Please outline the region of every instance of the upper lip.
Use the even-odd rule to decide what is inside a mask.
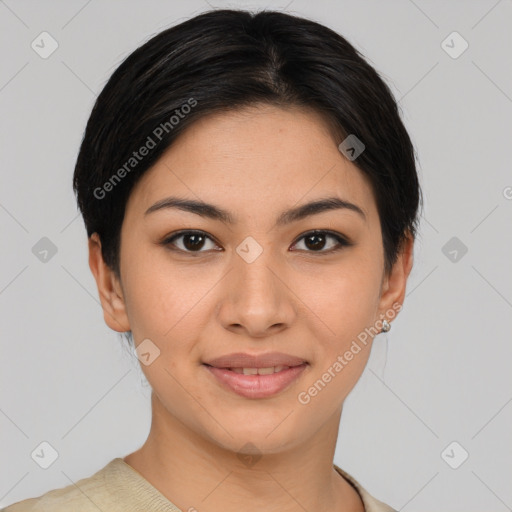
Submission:
[[[305,359],[287,354],[276,352],[272,352],[264,354],[254,355],[246,353],[233,353],[209,360],[204,363],[205,364],[219,368],[268,368],[278,366],[298,366],[307,362]]]

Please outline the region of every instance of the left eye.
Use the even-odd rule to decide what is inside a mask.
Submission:
[[[214,247],[218,247],[211,237],[204,232],[200,231],[189,231],[191,230],[177,233],[165,239],[161,244],[165,246],[173,246],[172,249],[188,253],[196,253],[205,252],[208,250],[220,250]],[[303,235],[294,243],[292,247],[296,247],[302,241],[307,249],[299,249],[308,252],[333,252],[341,249],[341,248],[352,244],[340,235],[328,231],[316,230]],[[207,240],[212,245],[207,248]],[[331,240],[330,244],[326,241]]]
[[[337,234],[326,231],[317,230],[301,236],[298,241],[294,244],[294,248],[299,242],[303,241],[305,246],[309,249],[307,252],[320,252],[324,253],[329,252],[333,252],[341,249],[342,247],[351,245],[348,241],[341,236]],[[329,239],[336,241],[330,244],[325,241]],[[327,245],[327,250],[324,250]]]

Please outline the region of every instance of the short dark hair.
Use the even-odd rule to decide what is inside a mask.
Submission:
[[[114,72],[97,98],[86,127],[75,167],[73,185],[89,237],[97,231],[102,243],[102,254],[106,263],[119,275],[120,234],[127,201],[133,186],[185,129],[201,117],[263,103],[284,107],[298,107],[315,111],[323,117],[340,144],[348,135],[355,135],[366,147],[353,163],[369,178],[376,201],[382,232],[386,272],[390,271],[404,242],[410,236],[416,238],[421,191],[416,170],[414,148],[398,112],[398,105],[389,89],[377,72],[347,40],[332,30],[314,21],[276,11],[253,12],[226,9],[205,12],[157,34],[129,55]],[[144,156],[134,156],[134,151],[144,148]]]

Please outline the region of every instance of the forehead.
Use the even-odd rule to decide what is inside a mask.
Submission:
[[[344,158],[338,149],[338,144],[321,115],[311,111],[262,105],[205,116],[188,127],[137,184],[128,200],[132,209],[144,210],[167,195],[178,195],[221,205],[233,211],[248,209],[259,213],[274,211],[278,205],[287,207],[321,197],[336,196],[358,204],[369,218],[377,214],[373,194],[369,180],[355,164]]]

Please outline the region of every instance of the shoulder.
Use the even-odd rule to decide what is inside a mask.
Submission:
[[[334,465],[335,469],[339,473],[354,487],[359,494],[363,502],[365,508],[365,512],[397,512],[388,505],[380,501],[375,498],[353,477],[345,471],[340,468],[336,465]]]
[[[109,506],[108,510],[116,510],[112,508],[110,493],[105,477],[112,462],[111,462],[91,476],[87,477],[67,486],[49,491],[40,496],[23,500],[10,505],[5,508],[0,510],[0,512],[65,512],[98,512],[98,510],[106,510],[102,507]]]

